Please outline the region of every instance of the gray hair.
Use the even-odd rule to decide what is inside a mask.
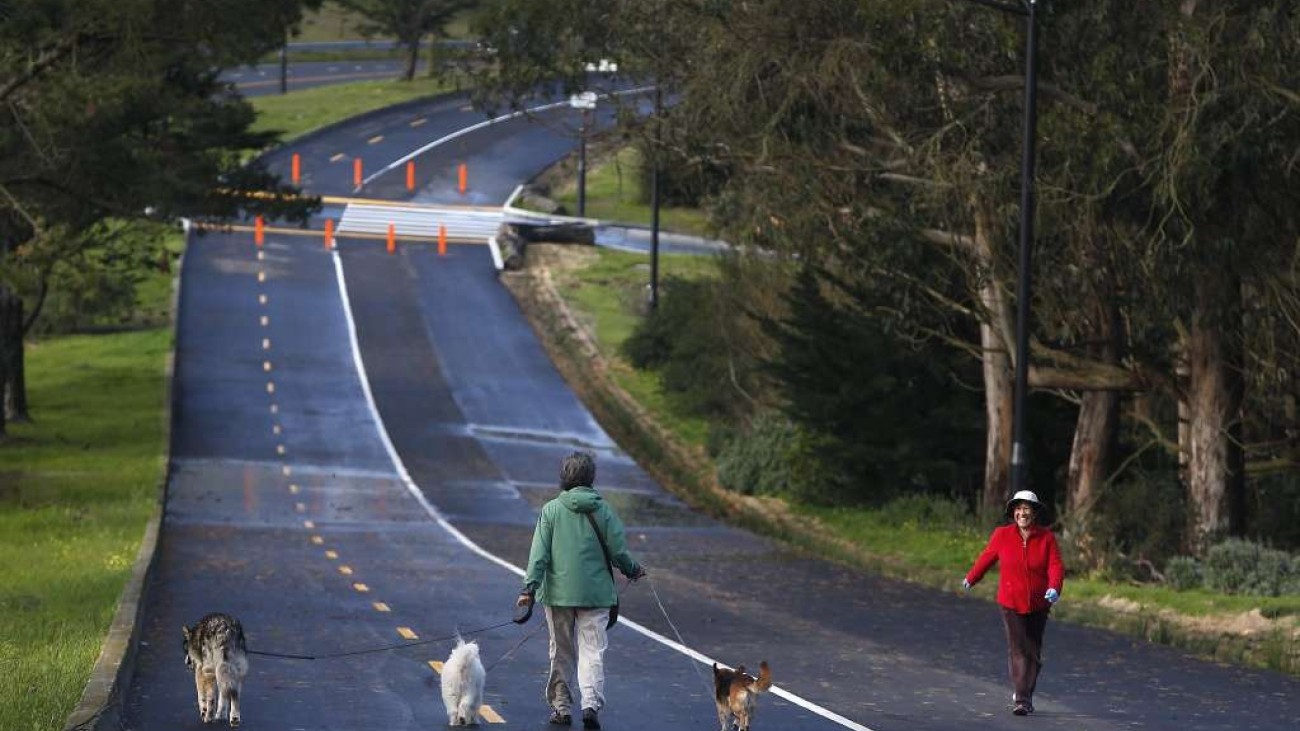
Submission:
[[[593,486],[596,474],[595,456],[587,452],[577,451],[565,458],[560,468],[560,489],[567,490],[579,486]]]

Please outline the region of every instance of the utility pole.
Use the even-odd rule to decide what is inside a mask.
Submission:
[[[1022,152],[1019,251],[1017,297],[1016,346],[1013,405],[1013,444],[1011,466],[1011,494],[1027,488],[1028,449],[1026,445],[1029,349],[1029,326],[1031,291],[1031,270],[1035,205],[1035,168],[1036,146],[1038,39],[1037,16],[1038,0],[1025,0],[1027,21],[1026,60]]]
[[[658,301],[660,213],[660,119],[662,112],[662,94],[658,85],[656,85],[654,111],[654,132],[652,148],[651,175],[651,263],[649,309],[653,311],[657,309]]]
[[[287,80],[288,58],[287,37],[285,42],[282,46],[279,53],[280,67],[280,94],[287,94]]]

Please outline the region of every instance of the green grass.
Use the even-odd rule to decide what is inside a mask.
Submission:
[[[619,355],[619,347],[630,335],[642,316],[649,280],[649,260],[647,255],[596,248],[596,255],[571,287],[561,287],[561,294],[588,320],[601,350],[611,361],[611,374],[615,382],[688,443],[702,447],[707,437],[709,426],[706,420],[682,414],[673,408],[671,396],[664,392],[655,374],[630,368]],[[709,257],[683,255],[660,255],[660,281],[669,276],[688,278],[716,276],[716,265]]]
[[[291,40],[299,42],[323,42],[345,40],[364,40],[360,29],[364,22],[364,17],[333,2],[326,2],[319,10],[306,12],[298,34]],[[471,9],[463,12],[451,20],[444,30],[448,37],[456,39],[470,38],[470,19],[475,11]]]
[[[649,226],[651,221],[651,207],[639,201],[646,199],[643,192],[645,176],[641,169],[641,154],[635,147],[624,147],[605,159],[593,161],[588,169],[586,191],[586,217]],[[697,208],[660,207],[661,227],[665,230],[707,237],[709,229],[707,213]],[[555,200],[563,204],[571,212],[577,212],[577,177],[573,177],[556,188],[553,194]]]
[[[454,90],[454,83],[417,76],[412,82],[395,80],[369,81],[312,88],[281,95],[268,95],[249,99],[259,115],[253,129],[259,131],[276,130],[282,132],[283,140],[288,141],[325,126],[372,110],[419,98]]]
[[[162,473],[164,364],[171,347],[170,330],[157,329],[108,335],[63,337],[29,345],[27,360],[29,399],[34,423],[8,425],[9,435],[0,445],[0,562],[5,568],[0,594],[0,728],[17,731],[60,729],[79,697],[96,659],[122,587],[129,576],[146,523],[155,505],[158,481]]]

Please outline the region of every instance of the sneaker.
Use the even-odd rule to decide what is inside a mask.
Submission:
[[[554,709],[551,714],[548,721],[550,725],[570,726],[572,722],[571,715],[567,712]]]
[[[1014,715],[1019,716],[1027,716],[1030,712],[1029,706],[1023,703],[1017,703],[1012,711]]]
[[[602,728],[598,720],[596,709],[588,708],[589,709],[584,709],[582,718],[583,722],[583,728],[589,730],[598,730]]]

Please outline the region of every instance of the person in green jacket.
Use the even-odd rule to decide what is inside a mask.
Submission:
[[[594,456],[585,452],[574,452],[563,461],[560,473],[561,494],[542,507],[534,530],[525,581],[516,605],[523,607],[539,602],[543,605],[550,635],[549,651],[550,667],[545,696],[551,709],[550,724],[571,725],[571,680],[576,672],[585,729],[600,729],[598,714],[604,704],[604,678],[603,655],[607,647],[607,624],[611,608],[617,604],[618,596],[601,541],[603,536],[611,564],[633,582],[645,575],[645,571],[627,550],[623,523],[593,486],[596,470]]]

